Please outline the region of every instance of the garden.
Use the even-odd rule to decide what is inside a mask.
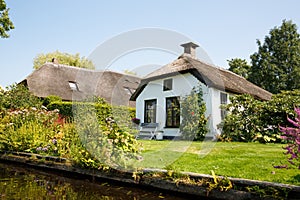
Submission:
[[[135,109],[122,106],[113,106],[106,103],[103,99],[94,97],[84,102],[63,102],[60,98],[52,96],[42,99],[35,97],[23,85],[14,85],[6,91],[0,91],[0,149],[2,153],[23,152],[35,155],[53,156],[66,159],[70,165],[85,169],[108,170],[112,169],[127,170],[136,170],[151,168],[168,170],[173,173],[186,172],[192,172],[202,174],[211,174],[221,176],[265,181],[295,185],[300,185],[299,161],[300,143],[300,109],[299,91],[282,92],[273,96],[272,100],[265,102],[261,102],[248,95],[233,96],[230,104],[226,105],[227,115],[222,126],[224,131],[217,141],[202,141],[203,131],[198,131],[194,141],[188,140],[166,140],[162,141],[148,140],[135,140],[136,130],[135,125],[132,121],[135,117]],[[207,122],[201,116],[199,123]],[[200,116],[196,109],[193,116]],[[206,109],[199,109],[203,113]],[[186,137],[190,139],[190,134]]]

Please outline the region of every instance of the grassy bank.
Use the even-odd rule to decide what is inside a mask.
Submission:
[[[238,178],[242,178],[290,184],[296,185],[300,185],[300,170],[290,165],[285,169],[274,168],[274,166],[283,165],[287,164],[287,158],[282,147],[286,145],[280,144],[239,143],[235,142],[229,143],[214,142],[210,143],[178,141],[161,141],[139,140],[143,145],[143,154],[144,160],[140,163],[140,167],[153,168],[161,168],[179,171],[200,173],[207,174],[211,174],[211,169],[218,175]]]

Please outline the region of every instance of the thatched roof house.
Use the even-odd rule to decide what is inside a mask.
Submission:
[[[22,83],[26,85],[33,94],[39,97],[46,97],[50,95],[56,95],[67,101],[80,101],[92,96],[96,96],[104,98],[109,103],[116,105],[125,105],[134,106],[134,102],[129,102],[129,98],[138,86],[140,82],[140,78],[131,75],[119,73],[111,71],[101,71],[91,70],[75,67],[51,63],[46,63],[38,69],[32,72]]]
[[[177,74],[181,74],[190,73],[196,77],[200,81],[205,84],[209,87],[213,87],[230,93],[237,94],[249,94],[253,96],[258,99],[265,100],[270,100],[272,95],[271,93],[263,89],[248,81],[244,78],[230,71],[216,67],[212,65],[203,62],[190,56],[183,54],[176,60],[168,64],[149,74],[142,79],[141,83],[135,93],[132,95],[131,100],[135,100],[149,82],[152,81],[172,76]]]
[[[248,81],[244,78],[227,70],[219,68],[210,64],[205,63],[197,59],[195,50],[198,45],[191,42],[180,45],[184,47],[184,53],[174,61],[152,72],[142,79],[140,85],[130,99],[136,102],[136,116],[141,119],[142,124],[152,123],[157,124],[158,135],[168,138],[171,137],[180,137],[182,133],[180,128],[183,117],[181,115],[181,100],[185,98],[194,88],[201,87],[203,94],[203,100],[206,106],[206,110],[205,115],[208,119],[209,133],[206,135],[213,138],[222,133],[218,125],[224,120],[227,112],[221,106],[230,103],[230,96],[237,94],[249,94],[260,100],[267,100],[271,99],[272,94]]]

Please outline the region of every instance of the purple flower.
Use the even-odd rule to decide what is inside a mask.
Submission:
[[[52,139],[52,142],[55,146],[57,143],[57,139],[53,138],[55,139]]]
[[[295,119],[293,120],[289,118],[287,118],[288,122],[289,122],[294,126],[290,127],[285,127],[279,126],[280,130],[283,134],[282,134],[281,138],[287,141],[288,143],[287,147],[282,148],[286,150],[285,154],[291,155],[290,156],[288,159],[288,163],[289,162],[293,165],[299,164],[298,166],[300,170],[299,156],[300,154],[300,108],[295,108],[296,115],[297,115]]]
[[[132,122],[138,125],[140,124],[140,119],[138,118],[134,118],[133,117]]]

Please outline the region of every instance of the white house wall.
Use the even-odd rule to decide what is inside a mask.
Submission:
[[[159,129],[164,131],[164,136],[180,136],[179,128],[164,128],[166,119],[165,117],[166,111],[165,107],[166,105],[166,98],[169,97],[179,96],[182,97],[188,95],[191,91],[193,87],[197,87],[200,82],[191,74],[187,73],[188,74],[180,74],[170,77],[149,82],[141,93],[136,100],[136,114],[138,119],[139,117],[143,123],[144,119],[144,104],[145,100],[157,99],[157,103],[156,122],[159,123]],[[173,85],[172,90],[168,91],[163,91],[163,80],[168,79],[173,78]],[[203,94],[204,101],[211,102],[210,99],[208,87],[201,83]],[[211,112],[211,107],[209,104],[207,107],[207,117]]]
[[[213,88],[209,88],[209,92],[211,99],[211,109],[209,117],[210,118],[209,123],[210,129],[208,134],[210,137],[214,137],[215,135],[220,133],[218,129],[217,130],[217,126],[220,122],[221,124],[221,115],[220,104],[221,106],[220,97],[220,90]]]

